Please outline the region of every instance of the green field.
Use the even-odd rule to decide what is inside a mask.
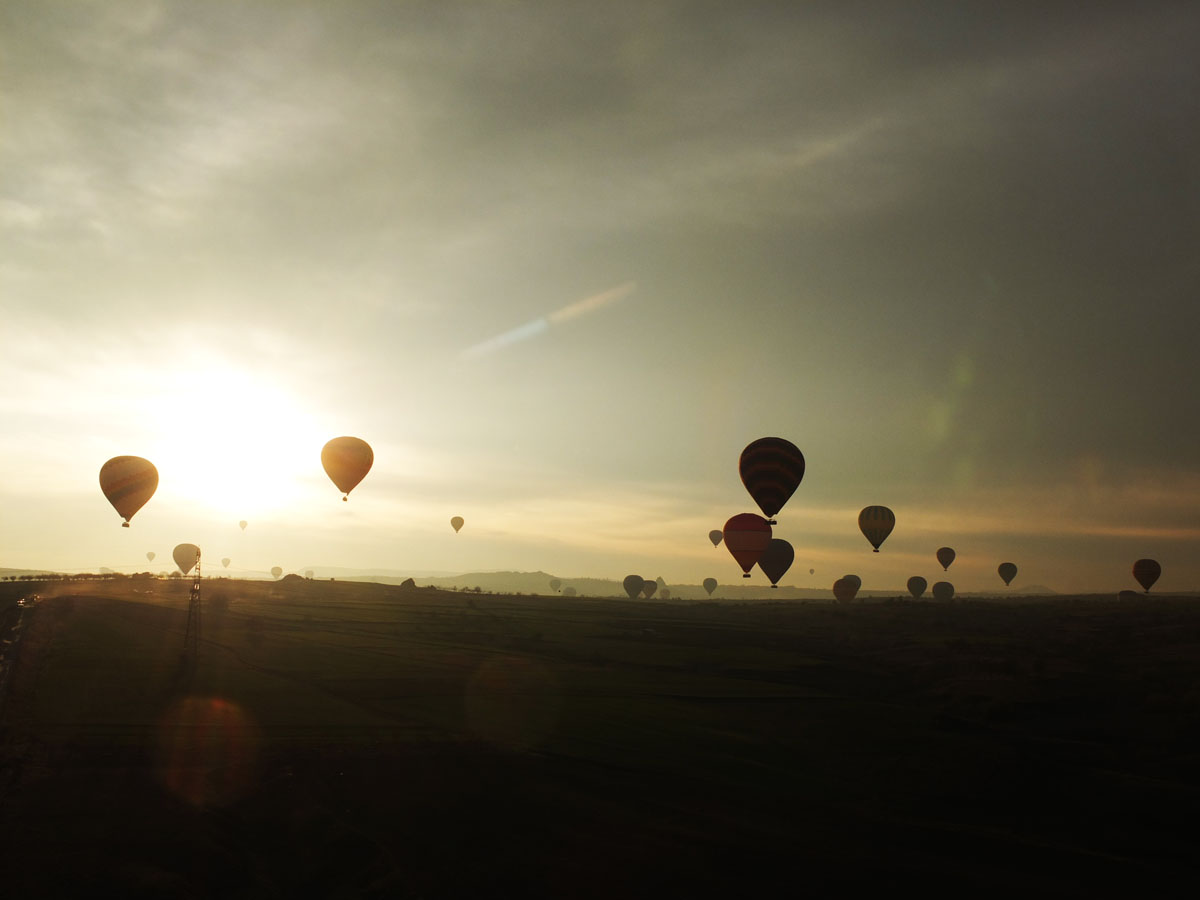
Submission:
[[[761,894],[782,880],[795,891],[890,886],[950,891],[1136,889],[1200,882],[1195,849],[1200,808],[1200,602],[1176,598],[1128,603],[1064,598],[1034,603],[723,604],[494,596],[342,583],[207,581],[200,658],[182,657],[188,582],[0,585],[3,610],[29,592],[40,591],[11,673],[0,742],[0,858],[11,897],[117,889],[126,897],[744,896]]]

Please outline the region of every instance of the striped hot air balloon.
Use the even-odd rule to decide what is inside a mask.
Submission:
[[[108,460],[102,467],[99,474],[99,482],[102,492],[124,521],[121,527],[129,527],[130,520],[154,494],[158,485],[159,477],[156,467],[147,460],[134,456],[119,456]]]
[[[861,531],[874,548],[874,552],[879,552],[879,547],[890,534],[895,526],[895,516],[892,510],[885,506],[868,506],[860,512],[858,522]]]
[[[776,524],[772,519],[786,503],[801,482],[805,472],[805,461],[802,453],[795,445],[784,439],[776,437],[764,437],[750,443],[743,451],[739,459],[739,474],[744,485],[771,525]]]

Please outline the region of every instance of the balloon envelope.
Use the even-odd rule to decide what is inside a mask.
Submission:
[[[1136,561],[1133,566],[1132,573],[1134,577],[1147,593],[1161,575],[1161,568],[1158,562],[1152,559],[1144,558]]]
[[[722,530],[713,530],[709,532],[709,538],[714,547],[718,546],[721,542],[723,538]]]
[[[937,561],[942,565],[944,570],[948,570],[949,565],[954,561],[956,554],[952,548],[948,547],[941,547],[936,552]]]
[[[577,590],[573,587],[564,587],[562,592],[564,596],[577,596]]]
[[[196,564],[200,557],[200,549],[197,545],[189,543],[181,543],[174,548],[172,556],[176,564],[182,573],[186,575]]]
[[[656,580],[649,579],[643,579],[642,593],[647,600],[656,592],[659,586]]]
[[[100,488],[112,506],[124,520],[123,527],[128,527],[131,518],[155,493],[159,479],[157,469],[147,460],[133,456],[120,456],[109,459],[102,467],[99,474]]]
[[[558,591],[561,585],[561,580],[557,578],[552,578],[549,583],[551,590]]]
[[[240,529],[244,531],[249,523],[245,520],[241,520],[240,522],[239,520],[239,525]]]
[[[868,506],[861,511],[859,517],[859,528],[871,544],[877,553],[880,546],[892,531],[895,525],[895,517],[893,511],[885,506]]]
[[[630,599],[634,599],[641,591],[644,584],[644,580],[641,576],[633,575],[627,575],[623,581],[623,587],[627,593]]]
[[[907,588],[914,599],[919,599],[925,591],[927,587],[927,583],[926,579],[920,576],[913,576],[908,579],[907,584]]]
[[[774,589],[794,561],[794,551],[790,543],[782,539],[771,539],[758,561],[758,565],[770,581]]]
[[[153,561],[157,553],[151,551],[146,554],[148,561]]]
[[[223,567],[227,568],[231,562],[231,558],[222,558],[221,563]]]
[[[455,516],[449,521],[456,533],[462,528],[464,523],[464,519],[460,516]]]
[[[857,592],[857,586],[853,581],[849,581],[844,577],[835,581],[833,588],[833,592],[837,600],[843,603],[847,603],[853,600]]]
[[[955,594],[954,586],[950,583],[945,581],[941,581],[934,584],[932,588],[932,594],[935,600],[946,602],[952,600]]]
[[[373,451],[365,441],[355,437],[342,436],[331,440],[322,448],[321,460],[326,473],[336,486],[346,495],[343,499],[348,499],[348,493],[361,482],[373,464]]]
[[[805,461],[802,453],[795,445],[784,439],[776,437],[764,437],[750,443],[743,451],[739,459],[739,474],[748,492],[768,519],[776,515],[792,495],[800,483],[805,473]]]
[[[710,597],[718,585],[717,579],[710,577],[703,579],[702,586]]]
[[[1018,570],[1017,566],[1013,563],[1009,562],[1003,562],[998,567],[998,574],[1004,582],[1006,586],[1010,585]]]
[[[758,561],[770,542],[772,534],[770,525],[763,517],[750,513],[744,513],[733,516],[726,522],[723,532],[723,537],[726,547],[742,569],[745,577],[749,577],[750,570]]]
[[[274,566],[270,571],[273,577],[277,578],[281,576],[283,572],[282,568],[278,566]]]
[[[856,593],[861,588],[862,580],[858,575],[852,574],[845,574],[843,579],[853,584]]]

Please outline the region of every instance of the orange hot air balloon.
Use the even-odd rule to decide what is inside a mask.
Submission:
[[[718,546],[721,542],[723,538],[722,530],[713,530],[709,532],[709,538],[714,547]]]
[[[934,584],[932,588],[932,594],[935,600],[947,602],[953,599],[955,594],[954,586],[950,582],[941,581]]]
[[[1145,558],[1135,561],[1131,572],[1147,594],[1152,586],[1159,578],[1161,574],[1161,568],[1158,562],[1152,559]]]
[[[891,509],[885,506],[868,506],[861,511],[858,519],[860,530],[872,545],[875,552],[879,552],[879,547],[890,534],[895,526],[895,516]]]
[[[460,516],[455,516],[451,518],[450,523],[457,534],[464,525],[464,519]]]
[[[347,502],[349,492],[362,481],[373,465],[373,452],[369,444],[359,438],[344,436],[333,439],[326,443],[321,452],[321,460],[326,473],[333,482],[344,494],[343,500]]]
[[[183,543],[176,546],[173,551],[173,558],[182,573],[186,575],[199,562],[201,553],[200,549],[197,545],[188,543]]]
[[[925,591],[928,584],[925,578],[918,576],[913,576],[908,579],[907,584],[907,588],[914,599],[919,599]]]
[[[786,503],[801,482],[805,472],[805,461],[802,453],[795,445],[784,439],[776,437],[765,437],[752,442],[743,450],[739,460],[739,474],[744,485],[771,525],[776,523],[772,519]]]
[[[710,577],[703,579],[702,586],[710,597],[717,587],[718,583],[717,579]]]
[[[949,565],[956,559],[956,553],[951,547],[941,547],[936,552],[936,560],[942,565],[944,570],[948,570]]]
[[[771,582],[772,589],[777,588],[777,582],[784,576],[794,560],[794,550],[790,543],[782,539],[771,539],[758,561],[758,565]]]
[[[133,456],[119,456],[108,460],[102,467],[99,474],[99,482],[102,492],[124,521],[121,527],[129,527],[130,520],[154,494],[158,486],[159,476],[156,467],[146,459]]]
[[[641,576],[633,575],[627,575],[623,581],[623,588],[632,600],[641,592],[644,585],[644,580]]]
[[[1009,562],[1003,562],[998,567],[998,574],[1004,582],[1006,586],[1010,585],[1018,570],[1017,566],[1013,563]]]
[[[750,572],[770,543],[772,532],[770,525],[764,518],[752,513],[743,513],[731,517],[726,523],[723,530],[724,543],[743,571],[743,577],[750,577]]]

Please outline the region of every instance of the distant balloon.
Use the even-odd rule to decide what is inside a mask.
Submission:
[[[794,550],[790,543],[782,539],[771,539],[758,561],[758,565],[771,582],[772,589],[777,588],[777,582],[784,576],[794,560]]]
[[[891,509],[885,506],[868,506],[861,511],[858,519],[860,530],[872,545],[875,552],[879,552],[879,547],[891,533],[895,525],[895,516]]]
[[[853,584],[856,593],[861,588],[862,580],[858,575],[852,574],[843,575],[843,579]]]
[[[223,567],[228,568],[229,564],[230,564],[231,560],[230,558],[224,558],[220,561]]]
[[[1152,559],[1144,558],[1136,561],[1133,566],[1132,574],[1147,594],[1152,586],[1159,578],[1161,574],[1161,568],[1158,562]]]
[[[663,599],[668,599],[671,597],[671,593],[670,588],[664,587],[660,589],[660,597]]]
[[[718,530],[713,530],[709,532],[709,538],[715,548],[717,546],[721,543],[723,536],[722,531]]]
[[[654,595],[659,586],[656,580],[649,579],[643,579],[642,593],[647,600]]]
[[[576,588],[568,586],[564,588],[562,592],[564,596],[576,596],[577,592]]]
[[[666,584],[665,580],[662,576],[658,576],[655,580],[659,588],[663,588]]]
[[[174,548],[173,553],[173,558],[180,571],[186,576],[199,560],[201,551],[197,545],[188,543],[181,543]]]
[[[551,590],[558,591],[561,585],[561,580],[557,578],[552,578],[549,583]]]
[[[742,569],[745,577],[750,577],[750,571],[758,561],[771,539],[772,532],[770,525],[763,517],[750,513],[742,513],[732,517],[726,522],[723,532],[723,537],[726,547]]]
[[[998,567],[998,574],[1004,582],[1006,586],[1010,585],[1018,570],[1017,566],[1013,563],[1009,562],[1003,562]]]
[[[742,452],[739,459],[739,473],[744,485],[756,503],[768,519],[772,519],[786,503],[801,482],[805,472],[805,461],[802,453],[795,445],[784,439],[776,437],[765,437],[752,442]]]
[[[923,594],[927,587],[927,583],[926,579],[920,576],[913,576],[907,580],[907,588],[914,599],[919,599]]]
[[[718,586],[718,582],[716,578],[708,577],[703,580],[702,586],[710,597]]]
[[[464,525],[464,519],[460,516],[455,516],[451,518],[450,523],[457,534]]]
[[[949,565],[956,559],[956,553],[951,547],[941,547],[936,552],[937,561],[942,565],[944,570],[948,570]]]
[[[642,590],[644,584],[644,580],[641,576],[635,575],[627,575],[623,581],[623,587],[631,599],[635,599]]]
[[[359,438],[345,436],[333,439],[326,443],[321,452],[321,460],[326,473],[333,482],[344,494],[343,500],[348,500],[348,493],[361,482],[373,465],[373,451],[367,443]]]
[[[305,578],[310,580],[312,579],[314,574],[313,570],[306,570],[305,573]]]
[[[810,567],[809,573],[810,571],[810,575],[814,575],[815,573],[815,569],[811,568]]]
[[[943,581],[938,581],[932,587],[932,594],[935,600],[945,602],[952,600],[955,595],[955,591],[954,587],[951,583]]]
[[[119,456],[110,459],[102,465],[99,475],[99,482],[102,492],[124,521],[121,527],[129,527],[130,520],[154,494],[158,486],[159,476],[155,466],[143,458],[132,456]]]
[[[844,577],[836,580],[833,586],[833,592],[838,602],[845,603],[851,602],[854,598],[858,590],[857,586],[853,581],[849,581]]]
[[[270,571],[271,575],[276,578],[279,578],[283,573],[282,568],[278,566],[274,566]]]
[[[245,520],[240,520],[239,525],[240,529],[244,531],[249,523]]]
[[[153,561],[156,555],[155,551],[151,551],[146,554],[148,561]]]

